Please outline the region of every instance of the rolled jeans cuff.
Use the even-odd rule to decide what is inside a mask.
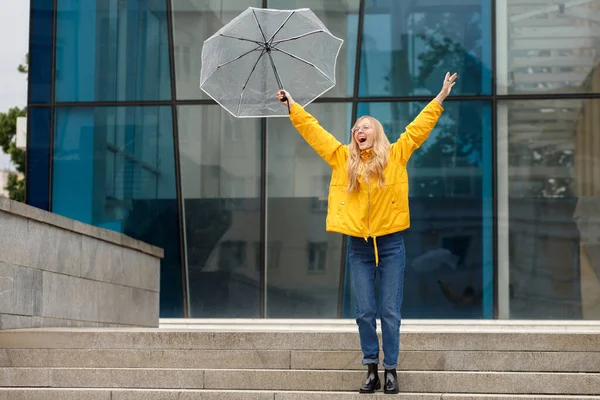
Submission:
[[[379,360],[377,359],[363,359],[362,362],[363,365],[375,364],[379,364]]]

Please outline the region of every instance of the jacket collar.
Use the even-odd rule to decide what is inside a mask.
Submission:
[[[360,156],[363,161],[369,161],[373,158],[373,154],[372,149],[361,150]]]

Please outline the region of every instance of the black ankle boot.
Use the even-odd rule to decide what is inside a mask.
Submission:
[[[395,394],[399,393],[399,389],[396,369],[386,369],[384,375],[384,383],[385,381],[384,392],[386,394]]]
[[[378,374],[378,364],[368,364],[368,372],[366,381],[360,389],[359,393],[373,393],[381,388],[381,383]]]

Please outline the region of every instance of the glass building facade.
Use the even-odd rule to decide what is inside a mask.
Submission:
[[[458,83],[444,105],[445,111],[426,144],[414,154],[409,163],[411,227],[405,234],[407,265],[403,314],[404,318],[517,319],[600,319],[600,178],[592,178],[600,169],[600,29],[600,1],[510,0],[31,0],[30,66],[28,110],[27,203],[92,225],[120,232],[165,249],[161,272],[161,317],[228,318],[353,318],[355,306],[348,266],[347,237],[324,231],[330,168],[307,145],[287,119],[235,119],[199,89],[202,42],[249,6],[288,9],[309,7],[344,44],[336,64],[337,85],[306,108],[334,135],[347,144],[352,123],[360,115],[371,114],[382,122],[390,140],[396,140],[405,127],[439,91],[445,72],[458,72]]]

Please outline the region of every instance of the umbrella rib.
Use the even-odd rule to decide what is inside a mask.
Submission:
[[[217,66],[217,68],[220,68],[242,58],[242,57],[256,51],[262,47],[263,46],[259,46],[255,48],[245,53],[244,53],[233,59]]]
[[[275,45],[284,42],[295,40],[314,34],[319,33],[326,32],[323,30],[314,30],[316,31],[311,31],[303,34],[285,39],[279,40],[272,43],[272,45]]]
[[[255,21],[256,22],[259,29],[264,40],[264,44],[268,43],[267,42],[266,37],[259,22],[258,21],[256,14],[253,8],[252,11]]]
[[[295,11],[294,9],[285,20],[275,32],[267,42],[269,42],[271,45],[272,43],[274,38],[288,21],[293,15],[294,15]]]
[[[278,85],[279,89],[283,89],[283,87],[279,74],[277,70],[273,59],[270,51],[267,51],[267,53],[269,57]]]
[[[291,57],[307,64],[313,67],[324,76],[332,83],[334,83],[321,69],[314,64],[310,62],[296,56],[284,50],[283,50],[276,48],[272,48],[273,51],[278,51],[283,53]]]
[[[264,46],[264,43],[257,41],[249,39],[239,37],[225,34],[223,34],[222,33],[218,35],[225,37],[239,40],[244,41],[246,41],[258,44],[259,45]]]
[[[263,48],[260,55],[257,59],[240,93],[240,99],[239,97],[238,108],[237,112],[239,115],[243,95],[246,87],[250,79],[258,64],[258,63],[262,57],[266,52],[265,48],[264,50]]]

